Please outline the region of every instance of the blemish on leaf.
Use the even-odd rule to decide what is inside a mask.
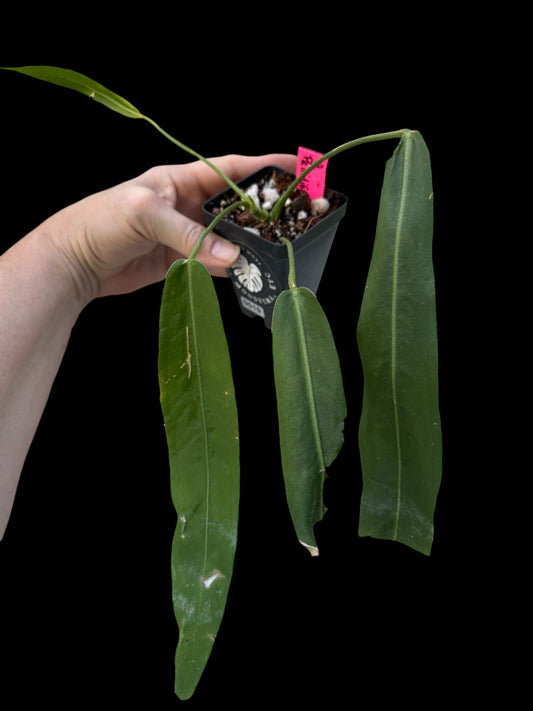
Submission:
[[[211,586],[217,579],[225,577],[219,570],[215,569],[207,576],[202,576],[201,579],[202,583],[206,589],[209,589]]]
[[[182,368],[186,365],[188,366],[188,377],[190,380],[191,374],[191,356],[189,344],[189,326],[186,326],[186,348],[187,354],[185,362],[181,365],[181,369]]]
[[[299,540],[299,543],[305,547],[310,553],[312,557],[315,557],[319,555],[319,551],[317,546],[315,546],[308,544],[301,540]]]

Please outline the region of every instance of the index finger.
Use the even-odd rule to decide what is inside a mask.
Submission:
[[[169,167],[170,176],[174,186],[175,208],[199,223],[203,223],[202,206],[203,202],[227,187],[225,180],[218,175],[210,166],[200,160],[186,165]],[[296,156],[288,154],[274,153],[261,156],[228,155],[211,159],[213,164],[235,183],[265,166],[275,165],[291,172],[296,171]]]
[[[213,164],[235,183],[267,165],[274,165],[292,172],[296,171],[296,155],[282,153],[273,153],[260,156],[228,155],[209,159]],[[224,188],[226,183],[211,167],[202,161],[190,164],[204,193],[204,199],[207,199]]]

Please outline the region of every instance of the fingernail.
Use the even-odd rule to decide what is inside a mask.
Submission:
[[[211,249],[211,255],[220,261],[225,262],[231,265],[238,259],[240,253],[240,249],[237,245],[225,240],[218,239],[213,242]]]

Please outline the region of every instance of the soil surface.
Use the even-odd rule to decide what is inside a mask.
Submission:
[[[283,236],[292,240],[303,234],[336,208],[338,201],[334,195],[328,195],[328,200],[320,204],[311,200],[305,191],[296,189],[285,204],[280,217],[276,223],[271,223],[262,222],[240,207],[227,215],[225,219],[229,220],[261,236],[271,242],[279,242],[279,237]],[[281,170],[276,170],[271,174],[266,174],[246,189],[246,193],[253,195],[256,204],[269,212],[277,196],[281,195],[289,186],[294,179],[293,175]],[[215,215],[230,204],[239,200],[239,196],[235,195],[230,198],[223,198],[213,211]]]

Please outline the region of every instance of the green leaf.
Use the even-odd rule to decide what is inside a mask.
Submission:
[[[145,118],[131,103],[88,77],[75,71],[52,66],[24,66],[20,67],[0,67],[8,70],[17,72],[67,88],[77,91],[104,105],[110,109],[130,118]]]
[[[165,280],[160,317],[159,380],[169,454],[172,499],[177,512],[177,524],[172,546],[172,571],[173,601],[179,632],[176,654],[175,692],[183,700],[192,695],[208,660],[224,611],[232,574],[237,535],[239,496],[239,450],[237,414],[229,354],[212,279],[203,265],[195,260],[179,260],[170,269]]]
[[[87,96],[104,105],[110,109],[130,118],[144,119],[168,140],[186,152],[202,161],[221,177],[241,198],[247,204],[252,207],[253,203],[239,186],[223,173],[218,166],[172,136],[164,130],[152,119],[138,111],[130,102],[86,76],[72,70],[51,66],[25,66],[21,67],[0,67],[0,69],[17,72],[55,84],[75,90]]]
[[[359,442],[363,476],[363,488],[360,511],[359,534],[399,541],[429,556],[433,539],[433,518],[441,477],[442,444],[438,397],[438,362],[435,293],[432,254],[433,222],[433,192],[429,153],[420,133],[406,133],[386,167],[379,210],[374,247],[357,330],[358,343],[364,371],[363,405],[359,431]]]
[[[272,322],[273,354],[282,464],[288,505],[298,539],[313,555],[319,554],[313,528],[324,515],[323,488],[327,467],[333,462],[343,444],[343,430],[346,408],[341,372],[337,352],[327,318],[313,293],[304,287],[296,287],[282,292],[276,301]]]

